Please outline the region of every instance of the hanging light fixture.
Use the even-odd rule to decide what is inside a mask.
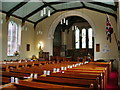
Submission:
[[[61,24],[63,24],[63,21],[61,19]]]
[[[68,25],[68,20],[66,20],[65,18],[61,20],[60,22],[61,26],[63,24]]]
[[[41,13],[41,17],[44,17],[42,16],[47,15],[49,18],[51,11],[45,7],[40,11]]]
[[[65,17],[63,20],[63,23],[66,23]]]
[[[71,30],[76,30],[78,27],[76,25],[71,27],[73,29]]]
[[[72,30],[74,30],[74,26],[72,26]]]
[[[76,31],[77,27],[75,24],[75,29]]]
[[[41,10],[41,16],[43,16],[43,10]]]
[[[68,25],[68,20],[66,20],[66,25]]]
[[[46,8],[43,8],[43,13],[45,16],[46,12]]]
[[[50,16],[50,10],[48,10],[48,16]]]
[[[64,17],[60,22],[61,26],[63,24],[68,25],[68,20]],[[66,8],[66,4],[65,6],[62,7]]]

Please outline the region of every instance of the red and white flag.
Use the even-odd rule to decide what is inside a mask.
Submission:
[[[109,16],[107,14],[106,26],[106,30],[107,40],[109,40],[111,44],[111,34],[113,33],[113,28],[110,21]]]

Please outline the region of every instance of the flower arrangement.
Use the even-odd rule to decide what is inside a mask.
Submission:
[[[17,50],[14,54],[15,56],[19,56],[19,52]]]

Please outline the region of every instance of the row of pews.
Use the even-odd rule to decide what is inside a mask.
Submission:
[[[69,61],[57,62],[57,63],[50,61],[31,61],[33,62],[28,62],[14,63],[4,64],[1,66],[2,70],[0,73],[0,80],[1,84],[0,88],[1,88],[4,90],[6,88],[13,88],[18,90],[22,88],[23,89],[39,89],[54,89],[58,88],[59,89],[70,89],[74,88],[84,90],[102,90],[106,88],[107,83],[109,79],[109,74],[111,71],[111,62],[75,62]]]

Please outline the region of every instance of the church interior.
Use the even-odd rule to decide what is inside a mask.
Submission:
[[[39,89],[43,90],[56,89],[66,90],[67,89],[92,90],[110,90],[112,89],[119,90],[120,86],[120,24],[120,0],[66,0],[0,0],[0,70],[0,89],[5,90],[22,90],[22,89],[26,90]]]

